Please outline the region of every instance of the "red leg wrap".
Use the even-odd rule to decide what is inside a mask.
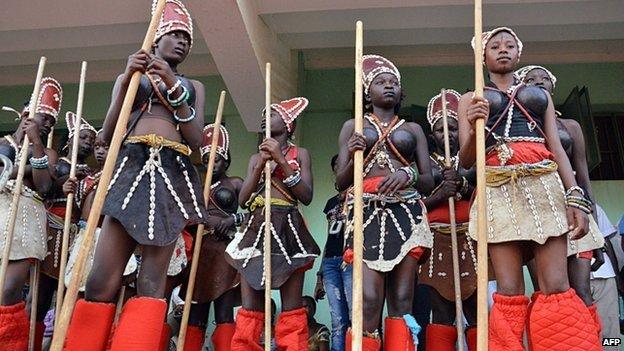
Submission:
[[[115,312],[115,305],[111,303],[90,302],[82,299],[76,303],[65,341],[65,351],[100,351],[105,349],[107,345]]]
[[[362,341],[362,351],[379,351],[381,348],[381,340],[371,337],[363,336]],[[352,339],[351,330],[349,329],[346,335],[345,346],[345,351],[351,351]]]
[[[23,301],[14,305],[8,306],[0,306],[0,350],[15,351],[27,351],[28,345],[29,321],[25,309],[25,304]]]
[[[236,327],[234,335],[232,339],[231,348],[232,351],[247,351],[251,350],[256,351],[262,351],[263,349],[259,344],[262,331],[263,331],[264,321],[264,312],[251,311],[240,308],[237,314],[236,321]]]
[[[602,351],[594,323],[589,311],[572,288],[565,292],[556,294],[537,296],[530,311],[529,320],[529,341],[533,351],[552,351],[556,350],[577,351]]]
[[[397,318],[387,317],[385,320],[385,328],[383,341],[384,345],[384,351],[415,351],[415,345],[410,331],[406,324],[404,319],[399,317]]]
[[[217,325],[212,335],[211,339],[214,347],[214,351],[230,351],[231,347],[232,339],[235,332],[235,323],[222,323]]]
[[[468,327],[465,332],[466,338],[466,342],[468,347],[468,351],[477,351],[477,327]]]
[[[426,351],[455,351],[457,340],[457,331],[456,327],[438,324],[429,324],[426,328]],[[391,336],[386,332],[386,337]]]
[[[119,322],[112,340],[111,351],[135,351],[158,350],[163,329],[163,323],[165,316],[167,305],[164,300],[146,297],[134,297],[127,301],[122,311]]]
[[[189,325],[187,329],[185,342],[184,347],[184,351],[201,351],[203,348],[205,336],[205,330],[199,327]]]
[[[171,330],[170,326],[166,323],[164,323],[162,329],[158,351],[167,351],[168,349],[171,331]]]
[[[275,331],[275,338],[278,349],[285,351],[308,351],[308,337],[307,314],[305,308],[302,307],[297,309],[282,312],[279,316]]]
[[[490,313],[489,320],[488,343],[490,351],[524,351],[522,339],[526,323],[527,312],[529,299],[525,295],[510,296],[506,296],[495,293],[493,296],[494,304]]]

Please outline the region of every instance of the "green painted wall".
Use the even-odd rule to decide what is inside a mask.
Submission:
[[[311,100],[308,109],[299,121],[296,143],[311,150],[315,190],[314,200],[311,205],[303,209],[311,230],[321,248],[325,241],[326,222],[322,213],[325,201],[335,193],[329,163],[331,156],[337,152],[338,146],[337,140],[342,124],[351,117],[353,84],[353,73],[351,69],[317,70],[304,71],[300,92]],[[618,108],[624,106],[624,79],[624,63],[603,63],[597,64],[553,65],[548,66],[559,79],[554,102],[560,104],[574,85],[587,85],[590,89],[594,110]],[[472,66],[445,66],[441,67],[407,67],[401,69],[403,86],[406,96],[404,106],[414,105],[426,106],[428,100],[442,88],[453,88],[461,92],[468,90],[472,85]],[[229,174],[245,176],[248,157],[256,151],[256,134],[247,132],[232,102],[229,98],[225,107],[224,120],[230,133],[233,162]],[[112,82],[86,84],[84,115],[99,127],[108,107]],[[611,220],[615,222],[624,211],[624,204],[621,199],[624,187],[624,181],[614,182],[594,182],[594,192],[598,201],[606,210]],[[207,120],[213,120],[219,91],[225,87],[220,78],[212,76],[199,79],[206,85],[207,99]],[[26,86],[0,87],[0,104],[18,107],[29,96],[31,87]],[[63,112],[75,109],[76,84],[65,84]],[[11,131],[15,125],[12,114],[5,113],[0,116],[0,131]],[[315,273],[320,262],[316,263],[314,270],[309,273],[304,290],[305,294],[312,294],[315,282]],[[319,304],[318,320],[329,325],[329,314],[325,300]]]

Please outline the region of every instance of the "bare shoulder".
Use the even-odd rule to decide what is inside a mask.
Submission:
[[[582,133],[582,129],[580,123],[577,121],[573,119],[563,118],[559,118],[559,120],[564,127],[571,133],[575,132],[576,133],[580,132],[581,133]]]

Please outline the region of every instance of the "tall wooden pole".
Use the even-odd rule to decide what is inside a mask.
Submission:
[[[97,227],[106,195],[121,145],[140,81],[141,73],[137,71],[133,74],[126,93],[111,142],[106,160],[90,213],[79,253],[76,260],[71,280],[66,293],[60,317],[56,322],[51,351],[61,351],[66,335],[78,292],[79,285],[83,276],[87,258],[92,248],[94,234]],[[155,33],[160,21],[166,0],[159,0],[151,19],[149,27],[141,48],[149,52],[154,41]]]
[[[271,259],[271,229],[272,225],[271,220],[271,163],[266,161],[264,170],[265,186],[264,196],[265,200],[264,217],[264,223],[263,262],[265,278],[264,285],[264,309],[265,313],[264,334],[264,347],[265,351],[271,351],[271,282],[272,278]],[[265,139],[271,138],[271,64],[267,62],[265,70]]]
[[[198,224],[195,240],[190,273],[189,275],[182,317],[178,336],[177,351],[184,351],[185,341],[190,314],[195,284],[204,232],[204,223]],[[207,168],[203,192],[205,205],[207,206],[209,202],[212,182],[213,172],[216,155],[217,146],[220,134],[226,92],[222,90],[219,100],[215,119]]]
[[[354,222],[353,239],[353,249],[354,253],[353,264],[352,328],[352,351],[362,351],[363,321],[363,247],[364,243],[363,236],[363,151],[356,151],[354,155],[354,197],[353,218]],[[355,97],[354,110],[355,125],[354,132],[363,134],[363,102],[362,67],[363,45],[363,26],[362,21],[356,21],[356,28],[355,59]]]
[[[69,234],[71,226],[74,198],[74,193],[69,193],[67,197],[64,221],[64,225],[62,241],[61,256],[59,271],[55,309],[55,320],[59,319],[63,301],[64,291],[64,278],[66,269],[69,243]],[[84,95],[85,78],[86,76],[87,62],[83,61],[81,67],[79,89],[74,125],[74,133],[72,142],[71,157],[71,164],[69,178],[72,179],[76,177],[77,159],[78,150],[80,137],[79,137],[82,120],[82,114]]]
[[[53,145],[54,133],[55,128],[53,127],[52,127],[47,137],[47,141],[46,146],[48,149],[53,149]]]
[[[30,142],[28,137],[24,132],[21,150],[16,155],[20,152],[21,156],[19,161],[18,172],[14,185],[10,210],[10,214],[2,256],[2,261],[0,267],[0,304],[2,303],[5,280],[8,266],[14,231],[19,202],[22,189],[26,164],[28,160],[28,151]],[[46,57],[41,57],[29,106],[29,119],[34,118],[38,105],[38,98],[40,90],[40,85],[46,62]]]
[[[463,305],[462,304],[460,279],[459,264],[459,260],[456,223],[455,205],[455,201],[454,197],[449,197],[448,200],[451,231],[451,240],[454,290],[455,298],[455,303],[457,338],[457,351],[464,351]],[[450,148],[448,125],[448,116],[446,94],[446,90],[442,88],[441,93],[442,109],[443,115],[442,119],[443,123],[445,155],[445,163],[447,167],[452,167],[451,161]]]
[[[39,288],[40,278],[40,265],[41,263],[38,259],[31,268],[31,283],[30,288],[31,304],[29,325],[29,329],[28,350],[33,351],[37,349],[36,344],[35,346],[36,323],[38,307]],[[37,345],[40,347],[42,345]]]
[[[485,170],[485,144],[484,119],[478,119],[475,125],[476,137],[476,141],[477,207],[477,236],[478,240],[477,247],[477,323],[478,327],[477,334],[477,349],[480,351],[488,351],[488,303],[487,299],[488,283],[488,266],[487,235],[486,230],[487,226],[485,189],[486,185]],[[474,30],[475,44],[474,54],[475,54],[474,64],[475,74],[475,88],[474,92],[476,97],[483,97],[484,82],[483,67],[482,26],[482,0],[475,0],[474,12],[475,20]]]

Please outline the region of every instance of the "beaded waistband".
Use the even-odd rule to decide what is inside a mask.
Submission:
[[[126,144],[133,143],[143,144],[147,145],[151,147],[160,148],[164,147],[168,148],[185,155],[188,156],[191,154],[191,150],[188,146],[181,143],[175,141],[169,140],[159,135],[153,134],[146,134],[148,135],[132,136],[128,137],[125,142]]]
[[[521,177],[532,176],[539,176],[551,173],[557,171],[558,167],[557,163],[551,160],[545,160],[541,162],[533,164],[521,164],[509,166],[486,166],[486,185],[490,187],[498,187],[510,182],[514,182]]]

